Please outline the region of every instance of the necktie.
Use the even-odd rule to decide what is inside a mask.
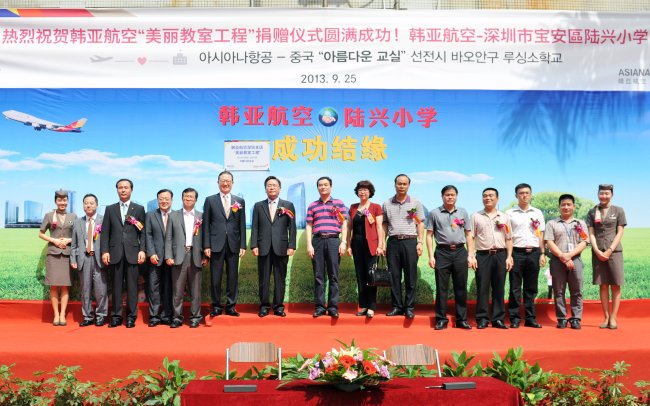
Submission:
[[[126,220],[127,208],[127,207],[126,203],[121,203],[121,216],[122,224],[124,224]]]
[[[87,238],[86,252],[89,253],[93,252],[93,237],[94,223],[92,218],[88,221]]]
[[[168,214],[167,212],[163,212],[162,215],[162,217],[164,229],[166,231],[167,222],[168,218]]]
[[[276,213],[275,206],[275,201],[271,201],[269,204],[269,209],[271,221],[273,221]]]
[[[231,207],[230,202],[229,195],[225,195],[223,196],[224,204],[224,209],[226,217],[227,219],[229,216]]]

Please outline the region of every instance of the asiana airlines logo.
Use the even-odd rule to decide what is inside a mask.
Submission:
[[[650,68],[622,68],[620,69],[619,70],[619,77],[623,76],[624,77],[650,77]]]

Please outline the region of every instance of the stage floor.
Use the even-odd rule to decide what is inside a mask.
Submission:
[[[617,330],[599,329],[602,318],[599,302],[586,302],[581,330],[556,330],[553,304],[541,303],[537,305],[538,321],[543,325],[542,329],[525,328],[502,330],[491,328],[476,330],[474,320],[470,319],[473,329],[468,331],[452,328],[440,331],[434,331],[433,306],[417,306],[414,320],[383,315],[388,308],[380,308],[373,320],[355,316],[356,308],[353,304],[340,307],[341,316],[337,321],[326,316],[312,319],[312,307],[308,305],[289,305],[286,319],[271,315],[261,319],[257,316],[257,305],[238,305],[241,317],[218,316],[211,327],[202,325],[194,330],[185,325],[175,330],[165,326],[147,327],[145,317],[139,317],[135,328],[78,327],[81,316],[79,303],[71,303],[67,327],[53,327],[50,302],[32,301],[0,301],[0,364],[16,364],[13,370],[19,377],[28,378],[35,371],[50,371],[58,365],[81,365],[80,379],[98,382],[108,381],[114,377],[124,378],[134,369],[160,368],[164,357],[180,360],[181,367],[196,370],[199,378],[210,370],[223,371],[225,367],[225,349],[236,341],[270,341],[282,348],[284,356],[299,354],[308,356],[340,347],[336,340],[350,342],[353,338],[359,346],[382,350],[393,344],[428,344],[440,350],[441,363],[450,357],[452,351],[465,351],[486,363],[494,351],[503,356],[509,348],[523,346],[525,359],[532,363],[538,361],[544,370],[569,373],[574,366],[601,368],[611,368],[615,361],[624,361],[632,365],[626,383],[630,388],[635,380],[650,380],[650,347],[647,343],[650,335],[650,299],[623,301]],[[140,315],[147,312],[146,305],[141,304]],[[235,367],[241,374],[246,368],[241,366]]]

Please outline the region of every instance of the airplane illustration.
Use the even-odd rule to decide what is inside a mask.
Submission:
[[[2,113],[6,118],[8,120],[16,121],[32,127],[38,131],[45,129],[57,132],[73,132],[78,133],[83,131],[81,129],[88,119],[82,118],[67,125],[60,124],[41,119],[37,117],[21,112],[14,110],[9,110]]]
[[[104,62],[109,60],[113,58],[114,57],[104,57],[97,55],[92,55],[94,56],[90,57],[91,63]]]

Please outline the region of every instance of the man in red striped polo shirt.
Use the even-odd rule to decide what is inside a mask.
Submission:
[[[311,203],[308,207],[306,221],[306,230],[307,252],[312,260],[315,282],[315,310],[312,317],[320,317],[327,313],[334,318],[338,317],[338,305],[339,295],[338,280],[340,257],[346,252],[346,241],[339,236],[346,235],[347,220],[347,209],[342,201],[331,197],[332,180],[324,175],[317,180],[317,187],[320,195],[319,199]],[[325,304],[325,277],[326,273],[329,281],[329,288],[327,306]]]

